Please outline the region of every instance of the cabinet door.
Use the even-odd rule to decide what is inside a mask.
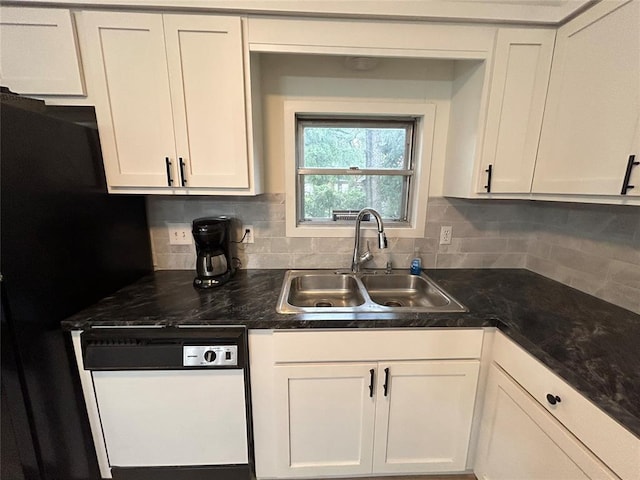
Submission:
[[[123,13],[93,11],[81,13],[80,20],[83,43],[83,55],[87,69],[87,85],[91,96],[95,98],[96,112],[107,179],[110,187],[168,187],[170,179],[177,180],[175,165],[175,146],[171,104],[162,19],[162,15],[127,12]]]
[[[519,480],[534,479],[557,480],[616,479],[615,475],[558,422],[497,366],[492,365],[489,374],[475,469],[475,474],[479,480]]]
[[[371,392],[370,387],[375,376],[376,364],[360,363],[342,363],[340,364],[286,365],[275,367],[275,406],[278,429],[278,463],[280,476],[351,475],[371,473],[375,403],[375,391]]]
[[[188,187],[245,188],[249,187],[244,81],[243,50],[240,17],[177,15],[164,15],[164,21],[176,136],[177,155],[184,163],[180,175],[180,185]]]
[[[479,181],[477,191],[497,193],[530,193],[541,128],[555,38],[555,30],[531,29],[501,28],[497,36],[496,47],[482,157],[481,171],[478,176]],[[489,186],[489,169],[491,169],[491,181]]]
[[[419,473],[465,471],[479,368],[479,362],[475,360],[462,361],[391,362],[379,364],[378,378],[374,460],[373,473]]]
[[[619,195],[640,108],[640,36],[637,29],[640,24],[640,0],[619,1],[603,1],[559,29],[551,76],[538,156],[535,169],[532,193],[554,193]]]
[[[78,49],[71,12],[65,9],[1,7],[0,14],[0,82],[16,93],[38,95],[85,95],[79,60]]]

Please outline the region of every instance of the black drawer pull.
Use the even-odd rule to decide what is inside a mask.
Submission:
[[[179,166],[181,181],[181,185],[182,187],[186,186],[187,181],[186,180],[184,166],[185,168],[185,162],[184,162],[182,157],[179,157]]]
[[[170,157],[165,157],[166,169],[168,185],[169,186],[171,187],[173,183],[173,180],[171,176],[171,162],[169,158]]]
[[[484,171],[488,174],[487,177],[487,184],[483,187],[486,189],[487,193],[491,192],[492,172],[492,164],[489,164],[487,169]]]
[[[559,396],[555,395],[555,396],[549,393],[549,394],[546,395],[546,398],[549,404],[554,405],[561,402],[561,398]]]
[[[385,397],[388,396],[389,382],[389,368],[385,368],[384,370],[385,372],[385,378],[383,387],[384,389],[384,395]]]
[[[635,186],[629,184],[632,170],[634,166],[640,165],[640,161],[635,161],[635,155],[630,155],[628,161],[622,187],[621,194],[626,195],[628,190],[635,188]]]
[[[371,398],[373,397],[374,381],[374,375],[375,371],[374,369],[370,369],[370,376],[369,393],[369,397]]]

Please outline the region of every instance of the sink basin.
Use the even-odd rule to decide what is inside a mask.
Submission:
[[[292,277],[289,286],[289,291],[287,297],[287,301],[290,305],[298,307],[314,307],[321,308],[344,307],[354,307],[366,303],[355,277],[344,275],[333,275],[310,273]]]
[[[367,271],[356,274],[350,272],[326,270],[289,270],[285,275],[277,307],[278,313],[336,313],[340,312],[355,313],[382,312],[388,313],[399,312],[465,312],[466,308],[443,290],[433,281],[425,275],[412,275],[398,272],[386,273],[382,271]]]
[[[432,282],[427,281],[424,276],[405,274],[385,274],[383,275],[363,275],[361,280],[372,301],[378,304],[390,307],[433,307],[437,308],[446,307],[450,302],[450,298]]]

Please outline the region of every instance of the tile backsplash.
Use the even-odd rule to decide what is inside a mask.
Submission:
[[[526,268],[640,314],[640,208],[629,206],[616,206],[585,204],[558,204],[550,202],[531,202],[530,217],[532,228],[532,238],[526,261]]]
[[[419,239],[389,238],[389,249],[380,252],[372,242],[373,261],[368,266],[383,268],[390,259],[394,268],[408,268],[412,258],[420,256],[424,268],[526,268],[636,312],[640,313],[640,215],[637,207],[521,201],[469,200],[433,197],[429,199],[425,237]],[[195,250],[193,245],[169,245],[167,223],[190,223],[195,217],[227,215],[236,219],[232,234],[233,239],[240,240],[242,223],[254,225],[255,244],[236,244],[234,253],[245,268],[346,268],[350,265],[354,238],[286,238],[284,194],[266,194],[255,197],[146,197],[155,269],[193,269],[195,264]],[[439,245],[440,227],[444,225],[452,226],[452,245]]]

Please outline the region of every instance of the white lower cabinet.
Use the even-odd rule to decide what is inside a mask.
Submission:
[[[640,480],[640,440],[500,331],[476,329],[338,329],[334,330],[250,330],[249,334],[253,420],[257,478],[311,478],[442,473],[475,473],[479,480],[555,480],[596,479]]]
[[[478,438],[474,470],[479,480],[525,480],[618,479],[640,480],[640,440],[527,352],[503,334],[497,331],[492,347],[492,361],[486,385],[485,399]]]
[[[371,466],[374,429],[375,397],[369,395],[370,372],[376,368],[376,364],[358,363],[310,365],[284,365],[275,367],[276,397],[276,421],[278,425],[278,442],[281,446],[278,461],[283,471],[293,475],[356,475],[370,472]]]
[[[374,330],[341,329],[337,330],[302,330],[250,331],[252,404],[257,478],[316,478],[381,474],[414,474],[468,472],[467,462],[484,334],[483,329],[402,329]]]
[[[404,473],[465,471],[479,369],[479,360],[444,360],[439,361],[397,362],[379,363],[378,368],[378,383],[376,389],[376,407],[373,473]]]
[[[618,478],[563,426],[498,366],[494,364],[491,368],[488,379],[482,425],[475,468],[475,474],[479,480],[515,480],[520,479],[563,480],[610,479]]]
[[[478,360],[403,362],[306,364],[281,365],[276,367],[276,421],[279,426],[279,463],[282,472],[289,476],[330,475],[351,475],[371,473],[416,473],[461,471],[465,468],[479,366]]]

